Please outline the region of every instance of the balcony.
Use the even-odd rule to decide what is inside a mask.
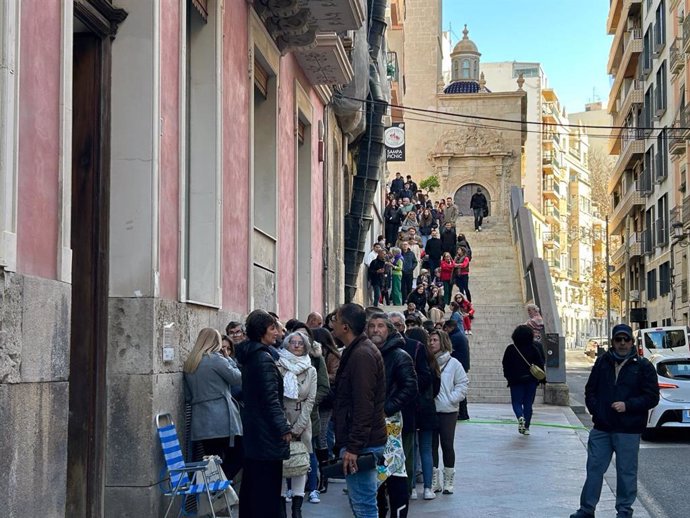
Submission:
[[[633,212],[636,207],[644,207],[645,202],[636,184],[634,188],[629,188],[617,205],[613,208],[609,223],[610,232],[613,234],[617,233],[618,229],[625,221],[625,217]]]
[[[557,124],[560,116],[560,112],[558,107],[555,102],[542,102],[542,118],[543,122],[554,124]]]
[[[651,255],[654,250],[654,245],[652,229],[648,228],[642,231],[642,251],[643,255]]]
[[[549,249],[560,248],[560,242],[561,244],[560,236],[560,232],[544,232],[542,236],[544,247]]]
[[[683,42],[683,52],[690,53],[690,13],[686,13],[682,26]]]
[[[633,79],[624,84],[620,99],[622,100],[617,103],[616,112],[616,116],[614,120],[614,125],[621,127],[625,125],[625,121],[633,106],[642,105],[644,100],[643,86],[643,82],[637,79]]]
[[[353,69],[345,50],[341,39],[335,31],[330,33],[316,33],[315,46],[296,52],[295,55],[309,82],[314,85],[341,85],[350,83],[353,77]]]
[[[611,175],[608,186],[608,191],[613,191],[613,189],[620,180],[622,174],[631,164],[634,159],[637,159],[644,154],[644,136],[643,131],[636,128],[627,128],[622,130],[619,137],[620,145],[620,153]]]
[[[310,24],[316,27],[318,32],[333,32],[340,33],[352,30],[358,30],[362,25],[366,18],[366,11],[362,0],[340,0],[336,2],[329,0],[299,0],[299,7],[309,9],[311,14],[310,19]]]
[[[683,197],[682,216],[682,222],[685,229],[690,228],[690,195]]]
[[[669,57],[671,73],[675,77],[682,72],[685,66],[685,56],[682,50],[683,46],[683,40],[684,39],[677,37],[673,42],[670,48],[670,59]]]
[[[680,123],[682,128],[684,128],[682,132],[682,136],[687,139],[690,139],[690,104],[686,104],[684,108],[681,108],[680,113]]]
[[[610,7],[606,24],[607,33],[612,36],[615,32],[621,19],[621,7],[624,0],[610,0]]]
[[[614,80],[610,94],[610,99],[608,109],[610,113],[613,111],[613,103],[618,95],[625,78],[631,78],[636,77],[636,71],[638,64],[638,59],[643,50],[642,32],[641,28],[634,28],[625,34],[624,41],[624,48],[619,65],[611,70]]]
[[[559,270],[561,265],[560,259],[553,257],[547,257],[546,259],[546,263],[547,263],[550,269],[552,269]],[[555,273],[557,272],[553,272],[551,273]]]
[[[667,245],[669,241],[669,237],[668,226],[664,218],[658,218],[655,223],[656,237],[656,246],[661,247]]]
[[[551,177],[546,177],[548,178],[544,178],[543,185],[543,195],[545,199],[550,199],[558,203],[561,197],[560,182],[556,181]]]
[[[684,138],[682,129],[684,126],[683,121],[684,117],[681,115],[684,111],[684,107],[681,107],[679,115],[673,123],[671,128],[668,129],[668,140],[669,152],[673,155],[684,155],[686,152],[686,139]]]
[[[625,243],[623,243],[612,253],[610,255],[610,261],[615,267],[623,263],[625,258],[627,248]]]
[[[547,204],[545,207],[545,213],[546,221],[550,224],[560,227],[561,222],[560,221],[560,211],[555,205],[551,204]]]
[[[641,231],[637,231],[630,234],[628,238],[628,242],[629,258],[638,258],[642,256],[643,246],[642,247],[643,238],[643,234]]]

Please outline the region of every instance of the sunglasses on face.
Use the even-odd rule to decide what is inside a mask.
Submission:
[[[619,336],[621,337],[614,337],[613,340],[614,343],[623,343],[632,341],[632,339],[624,336]]]

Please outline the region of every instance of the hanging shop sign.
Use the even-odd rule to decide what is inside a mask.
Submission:
[[[387,162],[405,161],[405,134],[404,123],[395,123],[384,131],[384,140],[386,148],[386,158]]]

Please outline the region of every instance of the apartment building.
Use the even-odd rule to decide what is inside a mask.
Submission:
[[[672,238],[672,224],[680,221],[681,193],[678,189],[684,190],[680,169],[681,146],[685,154],[685,144],[679,140],[674,144],[671,136],[680,136],[680,131],[673,131],[674,121],[680,129],[679,102],[684,99],[678,80],[681,58],[677,37],[681,31],[678,14],[680,2],[665,0],[613,0],[606,26],[613,38],[607,67],[613,80],[607,109],[614,119],[609,152],[618,157],[609,181],[612,209],[609,224],[610,235],[619,237],[622,245],[612,253],[613,276],[620,284],[625,304],[623,318],[643,326],[669,324],[681,318],[675,311],[674,283],[681,285],[678,268],[674,268],[677,238]],[[671,149],[677,158],[671,159]],[[682,224],[678,231],[683,236]]]
[[[481,69],[492,88],[507,89],[520,76],[524,81],[523,88],[527,93],[527,106],[528,120],[543,123],[542,127],[530,125],[524,149],[524,164],[522,182],[525,202],[532,212],[541,255],[549,264],[558,308],[566,339],[566,346],[573,347],[583,344],[586,338],[597,333],[601,316],[595,314],[591,296],[592,271],[595,241],[600,246],[603,236],[592,228],[598,212],[591,200],[591,188],[588,169],[589,139],[586,131],[575,126],[574,120],[567,116],[554,89],[549,87],[547,76],[539,63],[511,61],[482,64]]]

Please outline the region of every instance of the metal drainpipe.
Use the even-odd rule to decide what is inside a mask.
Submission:
[[[322,190],[323,217],[322,234],[322,262],[323,266],[322,271],[322,307],[325,315],[330,311],[329,304],[330,285],[329,284],[329,254],[328,231],[330,224],[330,215],[328,199],[328,182],[332,173],[337,174],[338,168],[338,164],[331,164],[334,166],[333,171],[329,171],[330,155],[329,122],[330,118],[331,105],[327,104],[324,109],[324,134],[323,138],[324,160],[325,168],[324,175],[324,184]]]
[[[345,251],[344,255],[345,271],[345,302],[351,302],[356,294],[359,270],[365,254],[366,240],[372,221],[373,202],[381,175],[381,163],[385,150],[383,142],[383,127],[382,118],[387,108],[387,102],[383,96],[378,69],[376,65],[386,27],[385,16],[387,0],[369,0],[369,30],[368,37],[369,53],[374,62],[369,65],[369,92],[366,110],[366,130],[359,147],[359,155],[357,163],[357,174],[354,178],[350,208],[345,217]]]

